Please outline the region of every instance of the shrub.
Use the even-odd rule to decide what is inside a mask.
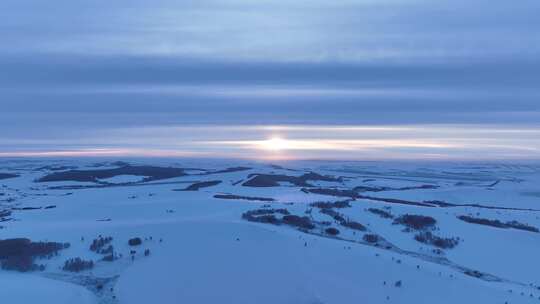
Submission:
[[[471,276],[477,278],[481,278],[485,275],[484,274],[478,271],[474,270],[466,270],[464,273],[469,276]]]
[[[289,211],[287,209],[281,208],[283,209],[261,209],[251,210],[244,213],[243,216],[253,216],[266,215],[278,213],[280,214],[287,215],[289,214]]]
[[[327,215],[331,216],[332,218],[338,222],[344,222],[345,220],[345,219],[341,214],[337,212],[332,209],[321,209],[320,212]]]
[[[457,217],[459,219],[466,222],[471,223],[499,228],[506,229],[511,228],[539,233],[540,231],[538,228],[513,220],[505,223],[498,220],[492,220],[484,218],[477,218],[469,216],[462,215]]]
[[[257,209],[255,210],[248,211],[242,214],[242,218],[249,221],[256,222],[273,224],[277,225],[282,222],[277,218],[276,218],[274,214],[279,213],[277,214],[289,215],[288,209]]]
[[[363,225],[357,222],[346,219],[343,215],[330,208],[324,208],[319,211],[322,213],[330,216],[341,225],[348,228],[360,231],[365,231],[366,227]]]
[[[104,238],[100,236],[98,238],[93,240],[91,245],[90,246],[90,250],[97,253],[101,253],[101,252],[105,246],[111,242],[113,241],[112,237],[106,237]]]
[[[2,219],[2,218],[10,216],[13,213],[9,210],[0,210],[0,219]]]
[[[62,268],[64,271],[77,272],[83,271],[89,269],[93,269],[94,265],[93,261],[89,260],[84,260],[78,257],[76,258],[70,259],[66,261],[65,262],[63,268]]]
[[[505,224],[512,228],[522,230],[533,232],[537,232],[536,233],[540,232],[540,230],[537,228],[523,223],[522,223],[515,221],[516,220],[508,222]]]
[[[272,198],[258,197],[245,196],[229,194],[217,194],[213,196],[215,197],[213,198],[224,199],[244,200],[256,201],[271,202],[275,201],[276,200]]]
[[[293,226],[304,229],[311,229],[315,228],[315,225],[311,222],[310,218],[305,216],[301,217],[296,215],[285,215],[282,220],[283,222],[284,223],[288,225]]]
[[[435,246],[436,247],[445,249],[449,249],[453,248],[459,244],[459,239],[455,238],[445,238],[439,237],[435,235],[428,231],[424,232],[422,232],[416,235],[415,236],[415,240],[422,243]]]
[[[322,209],[341,208],[346,208],[351,207],[349,200],[342,200],[344,201],[328,202],[316,202],[311,204],[311,206]]]
[[[334,236],[339,234],[341,232],[337,229],[332,227],[325,229],[325,231],[327,234],[332,235]]]
[[[278,219],[273,215],[260,215],[262,216],[252,217],[248,217],[244,219],[247,219],[249,221],[263,223],[273,224],[277,225],[280,224],[281,221]]]
[[[128,244],[131,246],[137,246],[142,244],[142,242],[141,238],[137,237],[129,239]]]
[[[398,224],[406,226],[408,228],[416,230],[422,230],[430,228],[435,228],[436,222],[434,218],[428,216],[418,215],[406,214],[399,217],[394,220],[393,224]]]
[[[223,181],[217,180],[213,181],[211,181],[197,182],[190,185],[181,191],[198,191],[199,189],[214,186],[219,184]]]
[[[24,238],[12,239],[0,240],[0,261],[3,269],[10,270],[15,270],[23,272],[39,270],[40,268],[44,268],[44,266],[35,264],[34,262],[36,258],[50,258],[58,254],[58,251],[68,248],[71,244],[67,243],[45,242],[32,242],[31,240]]]
[[[342,226],[347,227],[354,230],[362,231],[366,231],[366,227],[363,225],[357,222],[349,220],[348,220],[341,222],[341,224]]]
[[[7,270],[15,270],[23,272],[31,271],[35,271],[37,266],[37,265],[34,264],[34,258],[31,256],[27,255],[24,255],[20,256],[10,256],[3,260],[2,263],[2,269]]]
[[[390,219],[395,217],[390,213],[384,210],[375,208],[369,208],[368,211],[381,217],[382,218]]]
[[[376,243],[380,240],[379,239],[378,235],[372,234],[366,234],[363,236],[363,240],[366,242],[371,243]]]
[[[483,218],[476,218],[469,216],[465,216],[464,215],[456,217],[461,220],[469,223],[473,223],[477,224],[490,226],[500,228],[507,228],[507,226],[502,222],[498,220],[491,220]]]

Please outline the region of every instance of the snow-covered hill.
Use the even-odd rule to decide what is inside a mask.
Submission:
[[[395,163],[299,161],[275,164],[230,160],[165,160],[97,161],[84,159],[56,160],[3,159],[0,163],[0,261],[5,269],[0,271],[0,300],[5,303],[91,303],[349,303],[540,303],[540,282],[538,260],[540,251],[540,164]],[[67,263],[73,257],[93,264]],[[49,252],[47,246],[59,245]]]

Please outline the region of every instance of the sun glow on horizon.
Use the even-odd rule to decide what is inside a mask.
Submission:
[[[269,159],[342,159],[346,160],[367,159],[507,159],[538,159],[540,148],[540,126],[509,128],[485,125],[477,126],[466,125],[461,126],[421,125],[403,127],[397,126],[283,126],[198,126],[114,129],[109,131],[106,137],[99,134],[82,139],[42,140],[4,138],[0,150],[0,157],[95,157],[102,156],[121,157],[125,156],[158,157],[191,157]],[[8,148],[18,144],[17,150]]]
[[[271,151],[277,151],[275,152],[286,150],[290,148],[289,143],[288,141],[279,137],[272,137],[272,138],[260,142],[260,148]]]

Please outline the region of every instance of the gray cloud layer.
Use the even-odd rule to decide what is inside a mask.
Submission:
[[[419,124],[484,124],[510,126],[521,125],[537,126],[540,119],[540,59],[540,19],[536,15],[540,8],[540,1],[525,0],[515,3],[496,1],[448,1],[352,0],[338,1],[306,0],[290,2],[267,0],[257,2],[237,0],[187,1],[57,1],[5,0],[0,3],[0,125],[6,138],[61,138],[67,132],[81,134],[105,132],[118,128],[207,124],[236,125],[245,124],[364,125]],[[16,147],[15,143],[2,148],[8,150]]]

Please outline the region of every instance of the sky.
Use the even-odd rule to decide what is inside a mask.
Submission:
[[[219,157],[285,159],[406,159],[499,160],[540,158],[540,50],[540,4],[537,0],[507,1],[348,0],[336,1],[307,0],[289,1],[267,0],[130,1],[2,0],[0,6],[0,156],[124,156]]]

